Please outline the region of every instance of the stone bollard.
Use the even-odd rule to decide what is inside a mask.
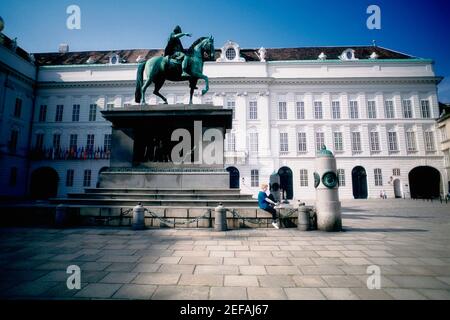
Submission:
[[[133,218],[132,229],[135,230],[140,230],[145,229],[145,210],[141,203],[137,203],[139,204],[133,208]]]
[[[222,203],[218,203],[220,204],[215,208],[215,220],[214,227],[216,231],[226,231],[227,229],[226,209],[222,206]]]
[[[67,225],[68,221],[68,211],[66,206],[62,204],[60,204],[56,207],[55,220],[55,225],[58,227],[63,227]]]
[[[310,228],[310,220],[309,209],[304,205],[298,207],[298,221],[297,226],[298,230],[305,231],[309,230]]]
[[[323,146],[316,158],[316,172],[314,172],[314,183],[316,190],[316,203],[317,225],[318,229],[324,231],[341,231],[342,227],[341,214],[341,204],[339,200],[338,187],[338,180],[336,166],[336,160],[332,153]]]

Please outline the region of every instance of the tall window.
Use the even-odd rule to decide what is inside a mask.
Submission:
[[[317,119],[323,119],[323,118],[322,101],[315,101],[314,104],[314,118]]]
[[[109,111],[113,110],[114,108],[114,103],[109,103],[107,104],[106,105],[106,110]]]
[[[252,120],[256,120],[258,116],[257,113],[257,102],[255,101],[250,101],[249,104],[249,119]]]
[[[304,104],[304,102],[302,101],[298,101],[296,104],[296,118],[299,119],[305,119]]]
[[[36,135],[36,140],[35,149],[39,150],[43,150],[44,144],[44,135],[43,133],[39,133],[37,134]]]
[[[47,109],[47,105],[42,105],[40,106],[39,115],[39,122],[45,122],[46,120]]]
[[[90,105],[89,114],[89,121],[96,121],[97,106],[96,104],[92,104]]]
[[[334,132],[333,135],[334,144],[334,148],[335,152],[338,151],[343,151],[343,137],[342,132]]]
[[[306,152],[307,150],[306,133],[304,132],[298,132],[297,134],[298,148],[298,152]]]
[[[55,122],[62,122],[63,118],[63,115],[64,105],[57,105],[56,108],[55,118]]]
[[[340,107],[340,102],[338,101],[332,101],[332,118],[335,119],[339,119],[341,118]]]
[[[358,119],[359,117],[358,102],[356,101],[350,101],[350,118],[353,119]]]
[[[368,117],[369,119],[373,119],[377,118],[376,107],[376,102],[374,101],[367,101],[367,111]]]
[[[400,169],[398,168],[394,168],[393,171],[393,176],[400,176]]]
[[[71,134],[70,137],[69,148],[72,150],[77,150],[77,139],[78,135],[76,134]]]
[[[288,152],[288,134],[287,132],[283,132],[279,134],[280,140],[280,152]]]
[[[9,150],[11,153],[15,153],[17,149],[17,145],[19,132],[17,129],[15,129],[11,130],[9,145]]]
[[[403,100],[402,102],[403,114],[404,118],[412,118],[412,107],[411,100]]]
[[[325,144],[324,137],[324,133],[322,132],[316,132],[316,151],[320,151],[324,144]]]
[[[388,134],[388,145],[389,149],[388,150],[392,152],[397,151],[398,151],[397,134],[397,133],[393,131],[389,131]]]
[[[430,118],[430,112],[429,101],[427,100],[421,100],[421,114],[422,118]]]
[[[278,107],[278,109],[279,119],[284,120],[282,119],[287,119],[287,103],[285,102],[279,102]]]
[[[308,170],[306,169],[300,169],[299,174],[300,172],[300,186],[303,187],[307,187],[308,185]]]
[[[417,150],[416,147],[416,143],[415,132],[413,131],[407,131],[406,134],[406,143],[407,151],[412,152]]]
[[[370,134],[370,147],[372,152],[376,152],[380,151],[379,134],[379,133],[375,131],[371,131]]]
[[[235,133],[230,132],[230,133],[227,134],[227,147],[228,151],[232,151],[232,152],[236,151],[236,144]]]
[[[104,137],[104,151],[110,151],[111,149],[111,139],[112,135],[110,134],[105,134]]]
[[[71,187],[73,186],[74,176],[74,170],[72,169],[68,169],[66,172],[66,185],[67,187]]]
[[[91,151],[94,150],[94,138],[95,140],[94,134],[88,134],[87,137],[86,149]]]
[[[227,108],[232,110],[232,118],[234,121],[235,117],[235,101],[233,100],[227,100]]]
[[[362,151],[361,146],[361,136],[360,132],[353,132],[351,133],[352,141],[352,151],[355,152],[360,152]]]
[[[14,113],[14,117],[20,118],[21,114],[22,104],[22,100],[20,98],[16,98],[15,103]]]
[[[75,104],[73,105],[72,116],[72,121],[76,122],[79,121],[80,110],[80,106],[79,104]]]
[[[16,186],[17,182],[18,168],[16,167],[11,167],[10,172],[9,182],[9,186],[13,187]]]
[[[251,172],[251,187],[258,187],[259,185],[259,170],[255,169],[252,169]]]
[[[394,108],[393,101],[391,100],[386,100],[385,103],[385,117],[388,118],[394,118],[395,116],[394,112]]]
[[[53,137],[53,149],[55,150],[59,150],[61,145],[60,143],[61,139],[61,134],[54,134]]]
[[[375,186],[381,186],[383,185],[382,176],[382,172],[380,168],[376,168],[375,170],[374,168],[374,174]]]
[[[425,145],[426,151],[435,151],[434,135],[432,131],[425,131],[424,133]]]
[[[258,151],[258,133],[254,132],[251,132],[250,134],[249,132],[250,152],[254,152],[257,153]]]
[[[445,124],[444,126],[440,128],[441,138],[441,142],[443,142],[447,140],[448,139],[447,134],[447,129]]]
[[[84,171],[83,186],[85,187],[89,187],[91,184],[91,170],[89,169],[85,170]]]
[[[340,187],[345,186],[345,170],[343,169],[338,169],[337,172],[338,179],[339,185]]]

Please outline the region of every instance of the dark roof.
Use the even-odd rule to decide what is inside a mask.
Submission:
[[[359,59],[368,59],[373,52],[377,53],[379,59],[410,59],[415,57],[380,47],[374,46],[350,46],[346,47],[343,46],[339,47],[312,47],[290,48],[268,48],[266,52],[266,61],[317,60],[321,52],[325,53],[328,59],[338,59],[344,50],[351,48],[355,51],[355,57]],[[145,59],[148,59],[154,56],[159,56],[163,54],[163,49],[133,49],[130,50],[91,51],[59,53],[38,53],[34,54],[37,64],[42,66],[53,65],[63,65],[84,64],[91,57],[94,64],[107,64],[111,55],[116,53],[123,60],[122,63],[134,63],[139,56]],[[257,54],[258,49],[240,49],[240,55],[247,61],[259,61]],[[216,60],[220,55],[220,50],[216,50]]]

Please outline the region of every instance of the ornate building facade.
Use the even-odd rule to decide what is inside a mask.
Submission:
[[[270,174],[278,172],[288,198],[306,200],[315,198],[313,178],[315,153],[324,145],[334,153],[337,159],[341,199],[380,197],[380,192],[385,191],[388,197],[422,197],[437,196],[447,192],[447,174],[444,164],[444,156],[439,146],[441,139],[435,120],[439,117],[437,85],[442,79],[434,74],[433,61],[374,46],[325,47],[270,49],[241,49],[237,43],[229,41],[216,54],[216,61],[206,63],[204,72],[210,79],[210,92],[204,96],[195,93],[194,103],[210,103],[234,109],[233,129],[227,134],[225,141],[226,168],[230,173],[230,186],[239,188],[246,193],[256,193],[260,183],[269,181]],[[137,63],[153,56],[162,54],[162,50],[125,50],[105,52],[77,52],[36,54],[37,75],[33,97],[32,126],[28,150],[30,158],[26,182],[20,182],[26,193],[44,197],[46,192],[41,189],[43,179],[56,185],[56,194],[61,196],[95,186],[99,172],[109,165],[109,153],[111,141],[111,125],[100,115],[100,110],[122,108],[124,104],[134,103],[134,91]],[[188,83],[166,83],[162,90],[170,104],[188,102]],[[148,91],[147,103],[152,104],[163,102]],[[8,180],[8,166],[2,169],[3,183]],[[5,126],[1,137],[6,137],[10,128]],[[8,186],[2,185],[2,194],[8,194]]]

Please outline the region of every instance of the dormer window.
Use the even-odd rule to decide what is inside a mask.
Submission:
[[[119,64],[120,62],[120,57],[116,54],[112,54],[110,57],[109,63],[114,65],[115,64]]]
[[[220,57],[216,60],[219,62],[245,62],[244,58],[240,57],[240,48],[238,44],[234,42],[230,41],[228,41],[221,49],[221,53]]]
[[[346,49],[346,50],[342,52],[341,56],[339,58],[342,60],[358,60],[355,57],[355,51],[352,49]]]
[[[231,47],[232,48],[228,48],[225,53],[226,57],[227,60],[229,61],[233,61],[236,57],[236,53],[235,49]]]

